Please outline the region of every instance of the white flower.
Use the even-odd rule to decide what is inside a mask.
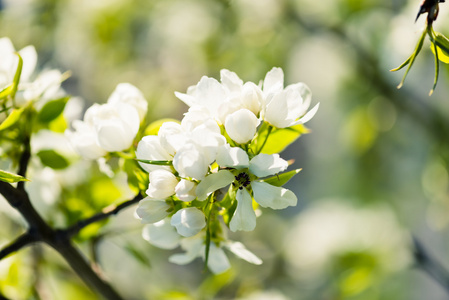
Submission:
[[[274,186],[256,179],[252,179],[254,175],[258,177],[263,177],[275,174],[284,170],[288,167],[288,163],[276,154],[271,155],[265,154],[261,154],[257,155],[247,163],[248,159],[241,151],[228,147],[222,147],[220,154],[217,158],[217,163],[223,167],[231,167],[243,170],[236,177],[230,170],[223,170],[209,175],[203,180],[199,184],[196,191],[198,200],[205,200],[209,194],[234,182],[239,188],[236,194],[237,206],[230,223],[230,229],[233,231],[241,230],[250,231],[254,229],[256,222],[256,216],[252,207],[252,198],[247,189],[251,188],[254,200],[263,207],[268,207],[274,209],[282,209],[287,207],[296,205],[297,199],[294,193],[287,189],[280,187]]]
[[[245,248],[245,247],[242,243],[230,241],[226,241],[218,246],[215,243],[211,242],[209,250],[208,267],[214,274],[220,274],[228,270],[231,266],[229,261],[223,249],[226,248],[238,257],[256,265],[260,265],[262,262],[258,257]],[[192,262],[195,258],[200,257],[204,260],[205,258],[205,254],[204,235],[199,235],[182,239],[180,243],[182,249],[186,251],[185,253],[175,254],[169,257],[170,262],[182,265]]]
[[[137,159],[145,160],[162,161],[170,161],[174,159],[165,148],[161,144],[161,138],[157,136],[153,135],[149,135],[142,138],[137,147],[136,154]],[[170,166],[164,166],[148,164],[140,162],[139,163],[141,167],[148,172],[151,172],[155,170],[160,169],[170,170]]]
[[[138,112],[139,116],[139,120],[142,121],[147,113],[148,103],[144,97],[141,91],[130,83],[120,83],[113,92],[108,99],[108,103],[112,104],[121,103],[126,103],[132,105]]]
[[[284,90],[283,85],[284,77],[282,69],[278,68],[274,68],[265,76],[263,91],[265,99],[264,100],[263,119],[272,125],[279,128],[283,128],[305,123],[311,119],[318,110],[319,104],[318,104],[308,112],[307,111],[311,102],[311,91],[304,83],[300,83],[289,85]]]
[[[160,169],[150,172],[149,177],[149,187],[146,192],[149,197],[155,199],[163,199],[167,198],[171,196],[175,193],[175,188],[178,183],[178,181],[175,175],[167,170]]]
[[[202,211],[194,207],[187,207],[189,208],[184,208],[175,213],[172,217],[171,221],[171,225],[176,227],[178,233],[184,237],[188,237],[193,236],[200,232],[206,225],[205,216]]]
[[[162,220],[170,214],[166,211],[171,207],[163,200],[157,200],[146,197],[138,203],[139,205],[136,211],[137,215],[142,219],[141,222],[144,223],[154,223]]]
[[[181,240],[181,236],[177,233],[174,227],[170,225],[169,219],[165,219],[153,224],[149,224],[144,227],[142,233],[143,238],[153,245],[160,248],[165,249],[174,249],[179,246]]]
[[[116,103],[115,105],[107,104],[99,105],[95,104],[86,111],[86,116],[93,126],[97,134],[97,139],[99,146],[109,152],[122,151],[127,149],[131,146],[139,128],[139,118],[137,110],[133,106],[123,103]]]
[[[188,202],[194,200],[196,197],[196,192],[195,194],[196,188],[196,183],[193,182],[188,180],[182,179],[181,179],[179,183],[176,185],[175,190],[176,196],[177,196],[179,200]]]
[[[107,151],[100,147],[97,142],[97,136],[95,131],[93,127],[79,120],[75,120],[72,125],[75,131],[66,130],[65,133],[75,151],[83,157],[87,159],[94,160],[106,155]]]
[[[203,148],[193,143],[188,143],[181,148],[175,155],[173,159],[173,166],[181,177],[188,177],[200,180],[205,177],[209,169],[209,165],[211,162],[206,158],[205,152]]]
[[[241,109],[227,116],[225,122],[225,127],[226,131],[231,139],[240,144],[246,143],[252,140],[256,132],[257,127],[260,122],[258,118],[251,111],[247,109]]]

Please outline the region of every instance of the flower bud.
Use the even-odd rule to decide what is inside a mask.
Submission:
[[[173,215],[171,221],[171,225],[176,227],[178,233],[184,237],[188,237],[193,236],[200,232],[202,228],[204,228],[206,224],[205,219],[205,215],[199,209],[192,207],[188,207],[190,208],[185,208],[180,210]]]
[[[252,112],[247,109],[240,109],[226,117],[225,126],[226,131],[231,139],[238,143],[243,144],[249,142],[254,136],[256,132],[257,127],[260,122],[258,118]]]
[[[175,188],[178,183],[178,181],[174,174],[166,170],[159,169],[159,170],[152,171],[149,175],[149,187],[146,192],[149,197],[155,199],[164,199],[169,197],[175,193]]]

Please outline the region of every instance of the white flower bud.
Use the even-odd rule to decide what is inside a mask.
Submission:
[[[260,122],[258,118],[252,112],[247,109],[240,109],[226,117],[225,126],[226,131],[231,139],[238,143],[243,144],[249,142],[254,136],[256,132],[257,127]]]
[[[149,160],[160,161],[171,161],[173,158],[166,150],[161,144],[160,137],[154,135],[150,135],[142,138],[137,147],[136,154],[137,159]],[[166,166],[155,165],[147,164],[140,162],[139,163],[141,167],[148,172],[151,172],[158,169],[170,170],[170,167]]]
[[[188,237],[193,236],[200,232],[206,225],[205,218],[204,214],[199,209],[192,207],[188,207],[190,208],[185,208],[180,210],[173,215],[171,221],[171,225],[176,227],[178,233],[184,237]]]
[[[196,197],[196,192],[195,194],[196,188],[196,184],[193,182],[188,180],[182,179],[181,180],[176,186],[175,189],[176,195],[179,199],[179,200],[188,202],[194,200]]]
[[[151,244],[157,247],[164,249],[174,249],[179,246],[181,240],[181,236],[177,233],[175,229],[170,223],[168,219],[165,219],[153,224],[149,224],[144,227],[142,233],[142,237],[146,240]]]
[[[138,111],[140,123],[143,120],[147,112],[148,103],[140,90],[131,84],[127,83],[119,83],[109,98],[107,102],[111,104],[124,103],[128,104],[132,106]]]
[[[141,219],[141,223],[154,223],[159,221],[167,217],[169,213],[167,211],[170,207],[166,202],[162,200],[158,200],[150,199],[147,197],[140,201],[136,213]]]
[[[146,192],[149,197],[153,199],[164,199],[169,197],[175,193],[175,188],[178,183],[178,181],[174,174],[166,170],[159,169],[159,170],[152,171],[149,175],[149,187]]]

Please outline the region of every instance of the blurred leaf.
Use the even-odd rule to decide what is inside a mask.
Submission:
[[[226,286],[230,284],[235,279],[236,275],[231,268],[231,269],[223,273],[216,275],[208,277],[201,285],[198,290],[201,298],[211,299],[215,299],[218,292]]]
[[[55,119],[62,113],[64,109],[66,104],[70,97],[67,96],[59,99],[47,102],[42,108],[39,113],[38,116],[39,121],[44,122],[42,123],[47,123]]]
[[[113,203],[118,200],[121,196],[121,191],[111,179],[106,177],[102,177],[101,179],[96,180],[91,183],[91,195],[93,203],[91,203],[94,207],[98,208],[102,208],[107,206]]]
[[[13,83],[9,85],[2,90],[0,92],[0,100],[5,98],[13,91],[14,85]]]
[[[303,134],[310,132],[304,125],[300,124],[287,128],[275,129],[271,132],[266,143],[261,152],[261,153],[270,154],[278,153],[282,152],[285,148],[291,144]]]
[[[0,127],[0,131],[10,127],[14,125],[14,124],[18,122],[22,114],[25,109],[25,107],[22,107],[18,109],[13,109],[12,111],[5,120],[1,123]]]
[[[63,169],[69,166],[69,163],[66,158],[65,158],[60,154],[53,150],[42,150],[37,153],[37,155],[40,159],[43,165],[47,166],[53,169]]]
[[[262,180],[262,182],[265,182],[278,187],[282,186],[286,183],[294,176],[299,173],[302,169],[296,169],[291,171],[276,175],[273,176]]]
[[[148,187],[148,173],[142,170],[138,164],[136,160],[130,159],[124,159],[123,168],[123,169],[127,175],[127,181],[130,187],[135,193],[146,190]]]
[[[163,123],[168,122],[174,122],[179,124],[180,122],[180,121],[175,119],[171,119],[167,118],[168,119],[161,119],[149,124],[145,130],[144,134],[147,135],[157,135],[159,130]]]
[[[61,114],[53,120],[48,124],[48,128],[52,131],[55,132],[64,133],[65,131],[68,127],[68,125],[65,118],[64,118],[63,114]]]
[[[20,79],[21,74],[22,72],[23,60],[19,53],[16,52],[15,54],[17,55],[19,59],[18,64],[14,78],[13,83],[13,88],[11,92],[12,99],[13,98],[14,98],[17,91]]]
[[[132,255],[135,259],[143,264],[149,268],[151,268],[151,263],[148,257],[143,254],[142,251],[141,251],[130,244],[128,244],[124,247],[128,252],[128,253]]]
[[[11,183],[22,181],[29,181],[28,179],[19,175],[14,174],[6,171],[0,170],[0,181]]]

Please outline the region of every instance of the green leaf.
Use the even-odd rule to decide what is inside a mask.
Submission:
[[[47,166],[53,169],[63,169],[69,166],[69,163],[66,158],[65,158],[60,154],[53,150],[42,150],[37,153],[37,155],[40,159],[43,165]]]
[[[64,97],[62,98],[47,102],[42,108],[39,113],[38,116],[39,121],[43,122],[44,123],[48,123],[53,120],[57,118],[63,111],[67,102],[69,99],[69,97]]]
[[[261,153],[270,154],[279,153],[281,152],[303,134],[310,132],[303,124],[299,124],[288,128],[275,129],[269,134],[268,139],[261,152]]]
[[[127,180],[130,187],[135,193],[146,190],[148,187],[148,173],[142,170],[138,165],[136,160],[130,159],[124,159],[123,168],[123,169],[127,175]]]
[[[9,183],[13,183],[21,181],[29,181],[28,179],[22,176],[11,173],[6,171],[0,170],[0,181],[8,182]]]
[[[291,171],[276,175],[262,180],[262,182],[265,182],[278,187],[282,186],[285,184],[292,178],[302,170],[303,169],[296,169]]]
[[[23,60],[19,53],[16,52],[15,54],[17,55],[19,59],[18,63],[18,67],[17,67],[13,82],[13,89],[11,93],[12,98],[14,98],[17,91],[20,79],[21,74],[22,72]]]
[[[25,109],[25,107],[22,107],[18,109],[13,109],[6,119],[0,124],[0,131],[10,127],[19,121],[20,118],[22,114]]]
[[[149,124],[145,130],[144,134],[147,135],[157,135],[159,130],[163,123],[168,122],[174,122],[179,124],[180,123],[179,120],[167,118],[165,119],[161,119]]]
[[[143,163],[157,165],[168,166],[172,166],[173,162],[171,161],[163,161],[149,160],[139,159],[135,159],[138,161]]]
[[[434,35],[435,35],[432,41],[437,47],[437,55],[439,60],[447,64],[449,63],[449,40],[445,36],[438,32],[435,32]],[[431,49],[435,56],[435,53],[436,55],[433,45],[431,45]]]
[[[14,86],[14,84],[12,83],[6,87],[2,90],[0,92],[0,100],[1,100],[5,98],[9,95],[10,95],[13,90]]]

